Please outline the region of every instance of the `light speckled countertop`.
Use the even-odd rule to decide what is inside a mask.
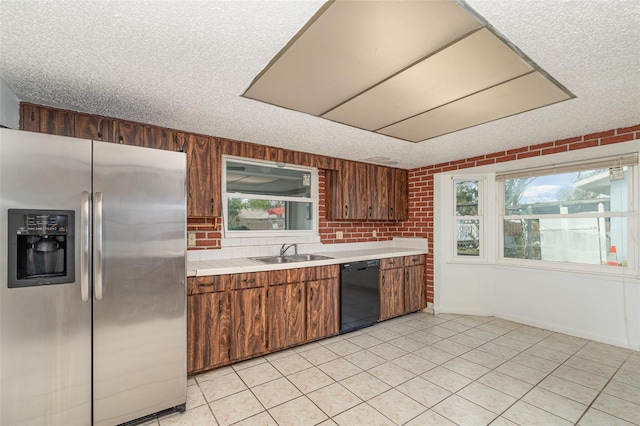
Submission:
[[[338,264],[365,260],[404,256],[416,255],[428,253],[426,249],[392,247],[388,248],[370,248],[359,250],[350,250],[312,253],[320,255],[331,257],[331,259],[316,260],[317,261],[294,262],[282,264],[268,264],[246,258],[237,258],[213,260],[195,261],[188,262],[187,267],[187,276],[204,276],[251,272],[265,271],[327,265]]]

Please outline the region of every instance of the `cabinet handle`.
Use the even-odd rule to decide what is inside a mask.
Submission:
[[[209,287],[214,286],[214,283],[199,283],[198,286],[201,287]]]
[[[213,213],[214,211],[214,200],[212,197],[210,200],[210,212]]]
[[[103,138],[103,133],[99,131],[97,134],[99,140],[102,140]]]
[[[219,316],[221,316],[222,312],[222,300],[219,300]]]
[[[394,215],[394,209],[392,206],[390,209],[390,216],[393,217]]]
[[[241,282],[246,283],[254,283],[255,281],[255,279],[244,279],[242,280],[241,281]]]
[[[261,309],[262,301],[262,294],[260,294],[258,300],[259,304],[258,302],[258,308]]]
[[[385,275],[382,275],[382,285],[386,284],[385,283],[386,277]]]
[[[312,300],[314,295],[313,288],[312,286],[310,289],[310,300]]]
[[[369,217],[372,217],[372,206],[369,206]]]
[[[118,139],[119,139],[119,144],[123,144],[124,139],[123,136],[120,135]]]
[[[299,289],[298,292],[298,302],[301,303],[301,289]]]
[[[348,205],[345,205],[344,212],[344,218],[347,218],[348,216]]]

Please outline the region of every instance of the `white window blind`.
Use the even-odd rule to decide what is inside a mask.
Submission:
[[[619,156],[596,159],[589,161],[584,161],[569,163],[555,164],[532,168],[500,173],[496,174],[496,180],[516,179],[546,175],[575,172],[583,170],[593,170],[597,169],[614,168],[629,166],[634,166],[639,164],[638,153],[632,153]]]

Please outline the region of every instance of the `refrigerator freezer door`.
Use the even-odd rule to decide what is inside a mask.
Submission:
[[[184,154],[94,141],[94,210],[96,206],[96,193],[101,193],[101,225],[102,237],[100,259],[94,258],[94,272],[101,275],[100,301],[94,286],[94,424],[99,425],[115,425],[186,403],[186,288],[185,265],[186,243],[186,160]]]
[[[81,280],[81,219],[82,193],[91,189],[91,141],[4,129],[0,129],[0,424],[4,426],[15,425],[90,425],[91,418],[91,301],[82,302]],[[75,248],[74,252],[75,282],[71,283],[17,288],[7,288],[8,208],[45,210],[75,210]]]

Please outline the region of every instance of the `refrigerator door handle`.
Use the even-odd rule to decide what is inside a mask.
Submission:
[[[81,279],[80,277],[81,295],[81,299],[85,302],[89,300],[89,236],[90,232],[89,225],[90,195],[88,191],[83,191],[82,194],[81,215],[80,231],[80,244],[81,248],[80,257]]]
[[[102,220],[103,194],[100,192],[96,192],[94,196],[94,240],[93,244],[94,276],[94,284],[95,298],[98,300],[102,300],[103,296],[102,268],[102,256],[103,252],[102,241]]]

